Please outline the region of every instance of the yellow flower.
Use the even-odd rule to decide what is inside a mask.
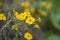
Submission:
[[[21,3],[21,6],[24,7],[24,3]]]
[[[13,9],[14,13],[14,15],[17,19],[21,19],[18,17],[20,17],[18,12],[14,10]]]
[[[39,17],[37,20],[40,22],[43,20]]]
[[[1,17],[4,19],[1,20],[6,20],[6,17],[5,16]]]
[[[39,25],[37,23],[36,25],[35,23],[34,28],[40,29]]]
[[[18,30],[18,26],[17,25],[13,25],[12,28],[14,30]]]
[[[19,14],[19,18],[18,16],[19,20],[25,20],[26,18],[26,14],[23,13]]]
[[[34,23],[35,22],[35,18],[33,17],[28,17],[25,22],[30,25]]]
[[[52,3],[49,2],[46,7],[46,9],[50,9],[52,7]]]
[[[33,38],[33,37],[31,33],[27,32],[24,34],[24,38],[28,40],[34,39]]]
[[[32,39],[28,39],[26,40],[30,40]]]
[[[4,19],[3,18],[2,19],[3,15],[4,14],[0,14],[0,20]]]
[[[35,12],[35,8],[32,8],[31,11],[33,14]]]
[[[17,12],[14,13],[14,14],[17,19],[20,20],[25,20],[26,18],[26,14],[22,13],[20,14]]]
[[[46,9],[50,9],[52,7],[52,3],[50,2],[43,1],[42,3],[41,1],[41,5],[45,7]]]
[[[26,1],[27,2],[22,3],[21,6],[25,8],[28,8],[30,5],[30,3]]]
[[[0,20],[2,20],[2,17],[0,17]]]
[[[21,19],[19,17],[21,16],[17,15],[15,17],[19,20]]]
[[[19,14],[16,10],[14,13],[14,16],[19,15]]]
[[[46,1],[42,1],[44,2],[41,2],[41,5],[45,7],[47,6],[47,2]]]
[[[47,12],[44,11],[39,9],[38,12],[43,16],[47,16]]]
[[[24,14],[27,16],[31,15],[29,11],[24,11]]]
[[[2,2],[0,2],[0,6],[2,6]]]
[[[29,12],[31,10],[27,8],[24,10],[24,12],[27,11]]]
[[[0,14],[0,20],[4,20],[5,21],[6,20],[6,16],[4,14]]]

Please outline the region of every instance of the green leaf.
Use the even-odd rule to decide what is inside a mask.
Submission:
[[[53,11],[55,12],[52,12],[50,17],[51,19],[52,24],[53,24],[56,29],[60,30],[60,11],[56,9],[57,11],[58,12]]]
[[[47,40],[60,40],[60,36],[53,34],[49,36],[48,36]]]

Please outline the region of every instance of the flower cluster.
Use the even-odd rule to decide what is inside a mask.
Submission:
[[[16,11],[15,9],[13,9],[13,16],[11,18],[12,21],[14,21],[13,25],[11,25],[11,29],[17,31],[16,33],[18,32],[18,34],[21,34],[20,30],[23,32],[22,34],[23,34],[23,36],[26,40],[32,40],[33,39],[33,35],[29,32],[29,30],[28,30],[29,28],[27,27],[28,24],[30,27],[31,25],[35,27],[32,27],[33,29],[40,29],[40,24],[38,24],[40,22],[41,24],[42,20],[44,20],[41,18],[41,16],[47,16],[47,12],[43,11],[42,9],[39,9],[37,8],[35,9],[35,8],[33,8],[34,6],[36,6],[36,5],[32,6],[32,7],[30,7],[31,5],[30,2],[27,1],[23,2],[20,5],[21,8],[23,8],[22,11],[20,10],[19,11]],[[51,8],[51,3],[49,3],[47,4],[47,2],[41,2],[42,6],[45,7],[46,9],[50,9]],[[6,16],[4,14],[0,14],[0,20],[6,20]],[[25,32],[26,31],[28,30],[28,32]],[[21,11],[20,13],[19,11]],[[22,31],[22,30],[24,30],[24,31]],[[1,2],[0,5],[1,5]],[[39,13],[41,13],[39,14]],[[38,15],[36,16],[36,15]],[[40,16],[40,15],[42,15]],[[21,29],[23,29],[21,30]],[[47,5],[47,6],[46,5]],[[15,21],[14,21],[15,20]],[[25,25],[26,25],[26,26]],[[24,32],[25,32],[25,33]],[[24,33],[24,34],[23,33]]]
[[[18,12],[14,12],[14,16],[19,20],[21,20],[26,21],[24,22],[30,25],[34,23],[35,22],[35,18],[33,17],[32,16],[30,12],[28,11],[24,11],[24,12],[19,14]]]
[[[20,21],[25,21],[23,22],[29,25],[33,24],[35,26],[32,28],[40,29],[40,27],[36,22],[36,21],[41,22],[42,22],[42,20],[39,16],[37,19],[37,21],[35,17],[33,17],[29,10],[24,10],[24,12],[20,13],[16,11],[15,10],[14,15],[16,18],[17,19]],[[24,32],[24,38],[28,40],[32,40],[33,38],[32,34],[30,32],[26,32],[25,34]],[[18,27],[14,25],[15,26],[12,26],[13,31],[14,30],[18,30]]]

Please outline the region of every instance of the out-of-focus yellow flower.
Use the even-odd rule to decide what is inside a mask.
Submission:
[[[0,14],[0,20],[2,20],[6,21],[6,16],[4,14]]]
[[[24,3],[21,3],[21,6],[24,7]]]
[[[28,39],[26,40],[30,40],[32,39]]]
[[[32,40],[30,39],[25,39],[28,40]]]
[[[46,7],[46,9],[50,9],[52,7],[52,3],[49,2]]]
[[[37,20],[40,22],[42,22],[42,19],[39,17]]]
[[[0,6],[2,6],[2,3],[0,3]]]
[[[46,9],[50,9],[52,7],[52,3],[50,2],[43,1],[42,3],[41,1],[41,5],[45,7]]]
[[[24,2],[20,5],[23,7],[28,8],[30,5],[30,3],[26,1],[27,2]]]
[[[33,14],[35,12],[35,8],[32,8],[31,11]]]
[[[28,40],[34,39],[33,38],[33,37],[31,33],[27,32],[24,34],[24,38]]]
[[[47,6],[47,2],[46,1],[42,1],[44,2],[41,2],[41,5],[45,7]]]
[[[35,18],[33,17],[28,17],[25,22],[30,25],[34,23],[35,22]]]
[[[37,23],[36,25],[35,23],[34,28],[40,29],[39,25]]]
[[[47,16],[47,12],[44,11],[39,9],[38,12],[43,16]]]
[[[30,18],[28,17],[32,17],[32,15],[28,15],[27,17]]]
[[[0,1],[0,6],[2,6],[2,1]]]
[[[27,8],[24,10],[24,12],[27,11],[29,12],[31,10]]]
[[[18,30],[18,26],[17,25],[13,25],[12,28],[14,30]]]

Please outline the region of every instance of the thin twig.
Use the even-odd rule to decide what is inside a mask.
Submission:
[[[6,26],[7,28],[7,25],[13,20],[10,20],[2,27],[1,32]]]
[[[22,36],[23,35],[19,30],[18,32],[17,30],[18,34]]]
[[[8,38],[9,38],[10,34],[12,31],[12,29],[11,29],[8,34],[7,37]],[[7,39],[7,40],[8,40],[9,39]]]

